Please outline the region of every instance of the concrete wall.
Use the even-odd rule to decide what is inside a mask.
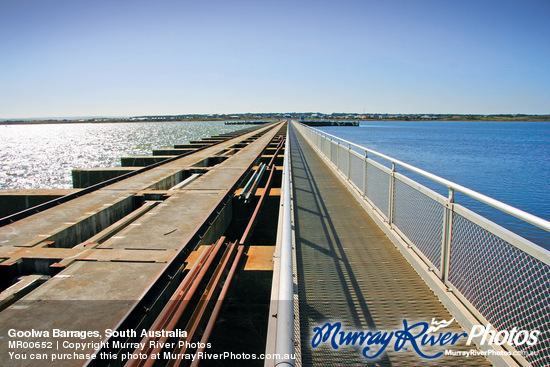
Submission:
[[[143,167],[174,157],[172,156],[135,156],[131,157],[121,157],[121,167]]]
[[[76,169],[72,169],[73,187],[76,188],[85,188],[122,175],[139,169],[139,167],[106,167],[104,168]]]
[[[2,218],[37,205],[41,204],[78,191],[73,189],[20,189],[16,190],[0,190],[0,218]]]
[[[71,248],[93,236],[117,221],[129,214],[137,208],[136,204],[136,200],[133,194],[119,200],[113,204],[108,206],[96,213],[81,219],[75,219],[76,224],[67,224],[67,227],[44,240],[46,241],[54,241],[53,247],[67,248]]]

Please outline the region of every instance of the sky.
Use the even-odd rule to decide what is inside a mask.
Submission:
[[[477,114],[521,113],[550,115],[550,0],[474,0],[452,1],[430,0],[336,0],[277,0],[134,0],[130,1],[102,0],[0,0],[0,118],[24,118],[90,116],[119,116],[263,112],[438,113]]]

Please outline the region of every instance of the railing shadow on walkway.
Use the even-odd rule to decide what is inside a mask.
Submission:
[[[302,245],[308,246],[331,258],[338,277],[341,288],[345,295],[344,301],[349,309],[349,313],[356,328],[362,329],[366,326],[361,323],[361,315],[364,319],[369,330],[376,330],[376,324],[368,307],[362,289],[357,281],[349,259],[346,254],[337,230],[334,225],[311,169],[297,140],[296,136],[292,133],[291,140],[296,150],[292,150],[293,162],[292,169],[293,179],[301,178],[309,183],[309,190],[304,190],[294,187],[294,195],[295,210],[305,210],[319,218],[319,226],[327,239],[328,249],[311,242],[301,236],[299,218],[295,215],[295,225],[297,249],[297,265],[299,269],[303,269],[303,255]],[[307,302],[305,287],[299,285],[304,285],[306,281],[303,272],[298,272],[298,278],[300,298],[300,315],[307,315],[313,319],[316,325],[321,325],[328,321],[329,317],[319,312]],[[299,190],[303,191],[300,195],[309,194],[315,205],[316,211],[301,206],[301,202],[311,198],[302,199],[295,193]],[[380,366],[389,367],[393,365],[385,352],[381,359],[365,365],[369,366]],[[312,365],[311,348],[302,348],[302,357],[303,365]],[[305,330],[311,332],[311,326],[307,317],[301,317],[301,333]],[[341,302],[339,299],[334,302]]]

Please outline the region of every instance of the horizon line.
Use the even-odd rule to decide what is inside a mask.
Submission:
[[[330,113],[314,112],[294,112],[259,112],[219,113],[199,113],[165,114],[119,115],[97,115],[75,116],[52,116],[30,117],[16,117],[6,118],[0,117],[0,122],[17,121],[56,121],[80,119],[127,119],[136,118],[159,117],[182,116],[214,116],[237,115],[268,115],[303,114],[332,115],[336,114],[359,115],[381,115],[404,116],[418,116],[422,115],[433,116],[435,115],[440,116],[444,115],[449,116],[509,116],[515,117],[524,116],[550,116],[550,113],[537,114],[519,113],[433,113],[402,113],[380,112],[334,112]]]

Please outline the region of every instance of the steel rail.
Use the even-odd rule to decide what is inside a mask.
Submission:
[[[276,336],[275,353],[277,357],[275,366],[294,366],[295,362],[293,358],[290,357],[294,355],[294,317],[293,294],[293,276],[292,243],[290,181],[289,138],[289,133],[290,125],[288,125],[285,145],[285,149],[283,169],[283,186],[282,191],[283,213],[282,236],[280,246],[280,268]]]
[[[277,155],[282,148],[284,144],[285,140],[284,138],[282,139],[281,139],[278,145],[277,145],[275,153],[274,152],[273,156],[268,164],[268,166],[272,166],[274,163],[275,158],[276,160]]]
[[[308,129],[328,138],[331,140],[338,141],[347,144],[350,148],[352,146],[365,152],[372,154],[415,173],[427,178],[448,188],[466,195],[474,199],[490,206],[533,225],[547,231],[550,231],[550,221],[544,219],[487,196],[458,184],[401,161],[386,155],[340,138],[333,135],[303,124],[300,124]]]
[[[203,332],[199,345],[195,353],[197,357],[191,366],[197,366],[200,362],[199,353],[205,349],[200,346],[205,345],[209,338],[213,329],[233,277],[242,256],[245,247],[248,243],[259,213],[265,201],[272,183],[275,170],[275,168],[272,164],[269,168],[270,174],[265,185],[264,190],[259,200],[244,232],[241,238],[229,272],[226,277],[214,308],[211,313],[206,326]],[[199,325],[206,316],[205,312],[213,298],[208,298],[195,312],[186,328],[188,332],[187,340],[192,340]],[[222,270],[213,277],[205,293],[213,297],[215,292],[209,290],[216,287],[221,281],[221,273],[227,266],[229,260],[233,255],[236,244],[231,244],[232,247],[227,249],[227,258],[223,259],[220,266]],[[180,360],[168,361],[168,366],[179,366],[182,361]],[[187,351],[187,347],[183,348],[179,348],[174,352],[181,354]]]
[[[187,335],[185,341],[192,341],[207,317],[208,321],[206,327],[201,336],[201,342],[208,339],[212,331],[231,281],[254,227],[259,212],[265,201],[274,176],[275,169],[272,165],[265,187],[246,228],[238,244],[236,242],[228,245],[206,287],[185,328]],[[225,237],[221,237],[214,246],[209,246],[201,255],[154,322],[149,331],[163,330],[167,331],[174,330],[182,315],[206,273],[213,263],[214,259],[225,241]],[[146,345],[144,349],[137,348],[134,353],[145,354],[149,356],[160,353],[164,348],[163,344],[167,341],[169,337],[151,337],[147,336],[140,341]],[[147,359],[131,360],[126,363],[125,367],[152,367],[157,360],[149,357]],[[179,354],[186,352],[188,345],[184,343],[182,347],[176,347],[173,352]],[[171,360],[167,362],[167,366],[179,366],[182,360]],[[212,307],[212,303],[217,298],[218,302]],[[208,309],[213,308],[212,312],[208,315]],[[150,341],[154,341],[155,348],[151,345]],[[267,166],[263,164],[264,171]]]
[[[273,165],[270,169],[270,173],[262,194],[258,202],[246,228],[239,242],[237,253],[234,258],[231,267],[220,292],[216,304],[213,309],[200,341],[199,347],[195,352],[197,357],[191,366],[197,366],[200,362],[199,356],[200,352],[204,350],[200,345],[205,345],[209,338],[213,329],[233,277],[244,251],[245,247],[248,243],[259,213],[269,192],[275,170]],[[196,318],[192,318],[191,328],[188,332],[187,339],[191,340],[199,324],[204,316],[205,305]],[[168,366],[179,366],[181,360],[168,361]],[[176,353],[181,354],[186,351],[186,348],[180,348]],[[233,247],[227,251],[232,255]],[[224,268],[227,261],[224,261],[223,269]]]
[[[239,243],[242,245],[248,244],[249,236],[253,229],[255,225],[257,216],[269,191],[271,185],[273,174],[275,170],[271,168],[270,176],[269,174],[268,180],[264,188],[264,190],[257,204],[249,222],[245,230]]]
[[[228,274],[230,269],[235,262],[237,247],[237,243],[233,241],[227,248],[225,252],[201,297],[199,302],[185,328],[187,334],[185,338],[179,338],[176,348],[173,348],[173,353],[180,355],[186,354],[190,343],[194,342],[196,334],[200,333],[200,327],[207,315],[207,311],[212,308],[212,303],[216,301],[219,294],[222,288],[222,284],[227,279],[225,275]],[[183,359],[172,359],[167,362],[166,366],[178,366],[182,363]]]
[[[206,344],[211,334],[225,298],[231,282],[241,258],[244,251],[244,245],[239,245],[237,254],[234,260],[231,268],[228,274],[225,282],[219,296],[214,309],[200,341],[200,345],[195,354],[195,360],[192,362],[191,367],[197,367],[200,362],[200,358],[201,352],[204,352]]]
[[[225,241],[225,237],[221,237],[214,246],[209,246],[201,255],[168,302],[148,331],[159,331],[161,330],[170,331],[174,329],[179,319],[185,310],[191,299],[212,263],[217,254]],[[150,337],[148,336],[143,338],[141,342],[145,344],[145,349],[136,348],[135,353],[141,353],[149,355],[155,354],[161,351],[160,344],[165,342],[169,337]],[[131,360],[126,363],[126,367],[138,367],[152,366],[155,360],[149,358],[145,359]],[[154,341],[155,348],[151,348],[151,341]]]
[[[250,190],[246,193],[244,201],[245,203],[249,203],[257,188],[264,174],[267,167],[266,164],[262,163],[259,168],[258,171],[259,171]]]
[[[176,270],[180,267],[180,263],[175,256],[174,258],[169,261],[162,271],[153,279],[148,287],[142,293],[113,329],[118,330],[124,327],[132,316],[137,313],[141,315],[142,311],[138,311],[138,308],[142,307],[146,313],[149,312],[149,308],[143,304],[145,297],[153,292],[154,289],[158,284],[163,283],[162,279],[168,277],[170,283],[174,277],[167,272]],[[94,366],[99,365],[97,361],[100,359],[97,357],[101,351],[110,348],[101,348],[94,351],[95,358],[88,359],[84,364],[86,366]],[[253,137],[261,136],[274,127],[269,125],[266,129],[262,126],[259,133],[256,133]],[[218,204],[217,208],[226,205],[227,201],[231,200],[231,196],[227,195]],[[214,247],[209,245],[208,247],[199,258],[199,259]],[[134,324],[130,323],[126,328],[135,328]],[[204,223],[196,228],[196,232],[205,225]],[[113,337],[105,339],[107,343]],[[114,353],[120,353],[121,351],[113,350]],[[166,303],[165,305],[160,307],[167,307]],[[235,135],[240,137],[241,134]],[[157,322],[156,320],[151,323]],[[236,186],[233,187],[235,190]]]
[[[240,194],[239,198],[242,199],[245,197],[254,181],[255,181],[256,177],[259,173],[260,169],[262,166],[261,164],[253,173],[252,175],[242,190],[241,194]]]

